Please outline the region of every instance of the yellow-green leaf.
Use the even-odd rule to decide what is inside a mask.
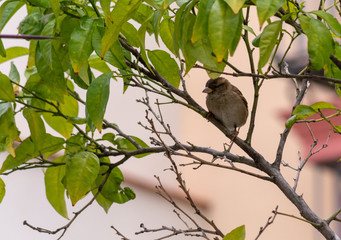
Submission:
[[[100,167],[99,160],[97,156],[91,152],[79,152],[74,155],[66,159],[66,170],[64,180],[64,185],[67,190],[71,200],[73,206],[91,190],[92,186],[98,175]]]
[[[176,62],[167,52],[160,50],[154,50],[152,51],[148,51],[148,56],[153,65],[158,72],[172,85],[178,88],[180,83],[180,70],[177,63]]]
[[[70,37],[69,55],[72,66],[76,74],[80,73],[81,68],[86,66],[87,68],[88,63],[88,59],[93,50],[92,43],[92,35],[95,28],[94,24],[102,25],[104,23],[99,19],[85,17],[81,19],[80,25],[75,28],[72,33]]]
[[[46,113],[48,112],[43,113],[44,120],[45,120],[47,124],[67,139],[70,138],[73,131],[74,126],[73,125],[71,121],[70,123],[70,118],[77,118],[79,109],[78,102],[75,98],[70,95],[66,95],[64,98],[64,103],[59,103],[53,102],[57,104],[61,113],[68,117],[68,119],[63,118],[65,117],[55,115],[51,113]],[[53,111],[55,111],[54,107],[50,106],[51,105],[46,105],[45,109]],[[67,85],[68,85],[69,89],[73,90],[73,86],[70,80]]]
[[[5,195],[6,189],[5,190],[5,185],[4,181],[0,178],[0,203],[1,203]]]
[[[200,1],[197,7],[198,8],[198,12],[193,29],[193,31],[191,39],[191,43],[194,44],[195,42],[208,37],[208,20],[210,12],[212,6],[215,1],[207,0],[203,0],[201,1]]]
[[[19,133],[17,128],[16,125],[14,117],[14,112],[11,103],[6,102],[4,103],[0,103],[0,143],[5,146],[7,152],[11,154],[11,156],[15,157],[16,156],[13,144],[15,140],[19,140]]]
[[[88,89],[86,97],[86,108],[90,118],[99,132],[101,132],[102,128],[102,124],[109,96],[109,88],[110,80],[112,76],[112,72],[108,72],[110,73],[105,73],[96,78],[91,84]]]
[[[298,105],[295,109],[293,113],[293,115],[296,115],[296,119],[298,120],[307,118],[311,116],[316,113],[316,109],[315,111],[312,107],[305,105]]]
[[[68,219],[68,215],[66,207],[65,198],[65,188],[63,184],[62,183],[62,179],[64,178],[65,174],[65,165],[59,165],[61,166],[52,167],[48,168],[45,173],[45,186],[46,196],[52,207],[63,217]],[[65,158],[66,157],[62,156],[53,160],[53,162],[58,163],[65,163]]]
[[[102,44],[101,54],[101,58],[104,58],[105,53],[106,53],[113,43],[117,40],[120,29],[124,23],[130,19],[133,15],[135,11],[139,6],[142,2],[142,0],[118,0],[115,5],[114,9],[111,14],[112,18],[114,21],[113,23],[107,22],[107,24],[104,36],[103,35],[101,46]]]
[[[292,116],[286,121],[285,126],[288,130],[290,130],[296,121],[297,116],[295,115]]]
[[[42,137],[44,136],[46,132],[44,124],[39,114],[33,110],[26,107],[23,111],[23,115],[26,119],[28,123],[31,135],[31,138],[34,144],[35,148],[36,151],[40,151],[41,148],[45,139]]]
[[[313,110],[318,111],[322,110],[323,109],[327,109],[340,110],[338,109],[333,105],[331,103],[320,101],[321,102],[317,102],[315,103],[310,106]]]
[[[175,54],[174,45],[174,41],[173,37],[174,31],[174,22],[169,18],[164,18],[162,22],[160,24],[160,35],[163,42],[171,52]]]
[[[277,43],[278,37],[281,31],[282,27],[282,23],[281,21],[277,21],[271,23],[265,27],[260,37],[259,47],[260,49],[260,53],[258,65],[258,69],[261,73],[262,66],[263,68],[267,63],[271,55],[274,48]]]
[[[234,229],[229,233],[224,236],[223,240],[244,240],[245,238],[245,225],[243,225]]]
[[[23,47],[11,47],[6,49],[6,57],[0,57],[0,64],[7,61],[21,56],[28,55],[29,51],[27,48]]]
[[[34,145],[31,139],[30,138],[26,138],[15,150],[15,157],[11,156],[13,155],[8,155],[1,168],[0,173],[2,173],[6,171],[7,170],[15,168],[26,162],[31,159],[38,156],[39,154],[38,152],[34,151]]]
[[[211,9],[208,22],[208,33],[211,44],[213,51],[216,56],[218,63],[222,62],[227,53],[229,49],[232,55],[236,48],[238,43],[241,36],[242,24],[242,16],[241,11],[239,14],[235,14],[232,10],[227,4],[224,0],[216,0]]]
[[[13,102],[15,101],[15,97],[13,87],[10,81],[9,77],[1,73],[0,74],[0,100],[3,100],[9,102]]]
[[[308,40],[308,49],[310,64],[314,70],[319,70],[323,67],[329,62],[329,58],[330,54],[332,54],[334,49],[333,44],[333,39],[330,32],[324,24],[320,21],[316,19],[303,16],[300,16],[299,19],[302,27],[307,36]]]
[[[243,6],[246,0],[224,0],[231,8],[236,15]]]
[[[276,13],[280,7],[284,4],[285,0],[256,0],[257,12],[260,25],[262,28],[263,23]]]

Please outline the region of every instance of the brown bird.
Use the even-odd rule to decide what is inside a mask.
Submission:
[[[226,79],[222,77],[219,77],[215,79],[209,79],[203,92],[207,93],[206,102],[207,107],[210,113],[214,115],[217,120],[221,121],[226,128],[234,134],[237,135],[238,133],[237,129],[245,124],[248,116],[248,104],[246,100],[238,88],[233,85]]]

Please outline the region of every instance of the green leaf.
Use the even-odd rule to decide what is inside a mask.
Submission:
[[[10,79],[11,80],[16,83],[20,83],[20,75],[14,63],[12,61],[11,64],[10,71],[8,76]],[[16,85],[14,85],[14,88],[18,88],[18,86]]]
[[[64,181],[64,185],[67,190],[71,200],[73,206],[90,191],[92,187],[93,183],[96,179],[98,175],[100,167],[98,157],[94,153],[88,152],[79,152],[74,155],[66,159],[66,169]]]
[[[87,67],[88,63],[88,59],[91,54],[93,50],[92,45],[92,35],[94,28],[94,24],[95,20],[98,24],[102,21],[100,19],[96,19],[85,17],[81,19],[80,25],[75,28],[72,33],[70,37],[69,54],[70,59],[73,69],[77,75],[80,71],[82,67]]]
[[[101,54],[101,58],[104,58],[105,53],[108,51],[112,44],[114,42],[117,40],[119,32],[123,24],[129,20],[132,17],[136,10],[142,2],[142,0],[118,0],[115,5],[115,6],[111,15],[115,22],[111,23],[107,23],[107,25],[104,36],[103,36],[101,44],[102,45]]]
[[[158,72],[172,85],[177,88],[179,87],[180,81],[180,70],[177,63],[176,62],[167,52],[160,50],[155,50],[151,51],[148,51],[148,56],[153,65]]]
[[[4,197],[6,192],[5,185],[4,181],[0,178],[0,203],[1,203]]]
[[[256,36],[252,41],[252,45],[259,48],[260,44],[260,39],[262,34],[260,34]]]
[[[296,120],[299,120],[307,118],[311,116],[316,113],[316,109],[315,111],[312,107],[305,105],[298,105],[295,109],[293,113],[293,115],[296,115]]]
[[[243,29],[249,32],[255,36],[257,36],[254,31],[251,27],[243,24],[242,27]]]
[[[11,104],[9,103],[0,103],[0,143],[6,147],[6,151],[12,155],[13,157],[17,156],[15,154],[14,146],[13,144],[15,140],[20,140],[19,137],[19,133],[15,122],[13,109]]]
[[[65,200],[65,188],[63,184],[62,185],[62,180],[65,175],[65,165],[59,165],[61,166],[52,167],[48,168],[45,173],[45,186],[46,196],[49,202],[54,209],[62,216],[67,219],[68,219],[68,215]],[[65,163],[65,158],[66,157],[62,156],[53,160],[54,163]]]
[[[33,92],[39,96],[44,98],[49,99],[53,98],[54,99],[59,97],[55,96],[55,92],[54,89],[52,89],[48,83],[41,78],[37,72],[36,72],[32,74],[31,74],[26,83],[25,88],[28,90]]]
[[[49,8],[51,7],[49,1],[50,0],[27,0],[31,5],[40,7],[45,8]]]
[[[0,31],[2,30],[7,23],[12,17],[25,3],[21,1],[17,1],[7,0],[1,5],[0,10],[0,20],[1,18],[0,25]]]
[[[38,156],[39,154],[38,152],[34,151],[34,145],[31,139],[30,138],[26,138],[15,150],[15,159],[12,155],[8,155],[2,166],[0,170],[0,174],[6,171],[7,170],[13,169],[28,161],[29,160],[34,158]]]
[[[118,68],[119,69],[126,69],[127,67],[125,63],[123,50],[118,40],[116,40],[110,48],[105,54],[103,60]],[[92,44],[95,51],[98,56],[100,56],[101,52],[101,41],[104,30],[104,27],[99,26],[95,29],[94,30],[92,40]],[[91,64],[91,59],[90,57],[89,64]],[[136,34],[137,36],[137,31]]]
[[[312,11],[312,13],[316,14],[316,15],[324,20],[328,25],[331,30],[336,36],[341,37],[341,25],[337,19],[334,16],[327,12],[319,10],[320,11]]]
[[[278,41],[278,37],[281,31],[282,27],[282,22],[280,21],[275,21],[266,26],[263,31],[260,37],[259,47],[260,49],[260,55],[259,57],[258,68],[261,73],[262,66],[263,68],[267,63],[271,55],[274,48]]]
[[[39,35],[42,31],[44,27],[44,23],[42,19],[44,16],[42,13],[38,12],[33,12],[25,17],[20,23],[18,28],[19,34],[26,35]]]
[[[140,46],[140,42],[138,37],[138,33],[136,29],[131,23],[127,22],[126,22],[122,25],[121,30],[121,32],[123,35],[131,45],[135,47],[139,47]]]
[[[108,72],[112,71],[111,70],[108,66],[105,61],[100,58],[96,55],[91,55],[89,59],[89,63],[90,67],[95,69],[103,73]]]
[[[153,32],[155,39],[156,42],[159,46],[159,37],[160,31],[161,19],[162,19],[165,12],[165,10],[161,9],[163,10],[156,10],[153,14],[153,18],[152,22]]]
[[[35,63],[40,77],[40,81],[43,82],[45,87],[49,89],[48,92],[47,99],[55,100],[60,102],[64,102],[64,97],[67,93],[66,81],[64,77],[64,72],[60,61],[58,57],[52,44],[47,43],[52,40],[44,40],[45,42],[42,46],[39,42],[36,48],[35,59]]]
[[[120,149],[127,151],[133,151],[137,149],[130,141],[125,138],[117,138],[115,141],[119,150]],[[137,142],[141,147],[145,148],[149,147],[144,141],[137,137],[133,136],[130,137]],[[139,158],[141,158],[146,156],[150,154],[151,153],[145,153],[143,154],[139,154],[134,156],[134,157]]]
[[[184,50],[186,44],[190,39],[192,35],[192,32],[195,19],[193,15],[190,12],[197,2],[196,0],[191,0],[193,1],[189,1],[181,6],[176,13],[175,17],[174,30],[174,36],[173,34],[174,42],[174,46],[175,52],[177,57],[179,57],[179,49]]]
[[[88,89],[86,97],[86,108],[90,118],[96,127],[99,132],[101,132],[102,128],[102,124],[109,96],[109,88],[110,80],[112,76],[112,72],[108,72],[110,73],[105,73],[96,78],[91,84]]]
[[[107,199],[113,202],[115,201],[115,193],[117,193],[120,188],[120,185],[124,179],[122,173],[119,168],[115,167],[117,168],[112,169],[112,170],[106,182],[103,186],[101,194]],[[96,186],[102,185],[107,175],[99,174],[96,180]],[[100,172],[105,172],[109,168],[106,166],[101,167],[102,171]]]
[[[100,0],[100,4],[102,8],[104,14],[107,20],[108,18],[110,22],[114,22],[113,21],[110,15],[110,6],[111,0]]]
[[[6,57],[6,51],[3,44],[2,40],[0,38],[0,56],[2,57]]]
[[[30,41],[29,48],[29,54],[27,64],[27,69],[31,69],[34,65],[35,67],[35,57],[36,47],[38,43],[37,41]]]
[[[111,142],[111,143],[116,145],[115,140],[115,134],[111,133],[106,133],[102,136],[102,140],[106,140],[110,142]]]
[[[199,40],[192,44],[192,46],[190,50],[192,55],[199,61],[210,68],[216,68],[219,63],[218,63],[216,58],[212,55],[213,50],[212,49],[211,44],[208,38],[203,38]]]
[[[44,154],[45,158],[47,158],[64,148],[64,146],[63,146],[65,142],[63,138],[56,137],[50,134],[47,133],[42,136],[41,136],[43,140],[42,146],[40,148],[39,156]]]
[[[47,124],[67,139],[70,138],[73,131],[74,126],[73,125],[70,121],[68,117],[68,120],[61,116],[56,116],[50,113],[43,113],[44,120],[45,120]],[[59,107],[62,113],[66,115],[71,117],[79,115],[78,114],[78,102],[72,96],[68,95],[69,96],[65,96],[64,103],[59,104]],[[47,108],[50,109],[54,109],[51,107]]]
[[[11,47],[6,49],[6,57],[0,57],[0,64],[12,59],[15,58],[26,55],[28,55],[29,51],[27,48],[23,47]]]
[[[138,31],[138,35],[140,43],[140,54],[142,58],[145,62],[146,63],[148,68],[150,68],[149,62],[148,62],[146,53],[145,44],[146,37],[145,36],[147,29],[147,27],[148,23],[145,23],[141,25]]]
[[[173,35],[174,33],[174,22],[169,18],[164,18],[162,22],[160,24],[160,35],[163,42],[170,51],[175,54],[174,45]]]
[[[60,11],[60,0],[49,0],[49,2],[51,6],[53,12],[55,16],[55,18],[58,18]]]
[[[208,20],[209,16],[212,6],[215,1],[207,0],[204,0],[200,1],[197,8],[198,8],[198,12],[193,29],[193,31],[191,39],[191,43],[194,44],[195,42],[207,37],[208,35]]]
[[[103,208],[106,213],[108,213],[108,212],[110,208],[113,203],[114,202],[107,199],[100,193],[99,193],[96,198],[97,203]],[[92,192],[95,197],[96,193],[97,195],[98,189],[94,189]]]
[[[216,0],[211,9],[209,17],[208,26],[208,31],[209,37],[213,51],[216,56],[218,63],[222,62],[225,56],[227,56],[227,51],[230,50],[230,55],[233,55],[238,43],[241,36],[242,24],[242,13],[235,14],[229,6],[222,0]]]
[[[292,116],[286,121],[285,126],[289,131],[295,123],[296,121],[297,116],[295,115]]]
[[[103,176],[108,170],[108,166],[106,165],[102,165],[102,163],[110,163],[110,159],[107,157],[99,158],[101,166],[100,167],[99,173],[92,187],[92,193],[94,196],[97,195],[96,200],[99,205],[103,208],[107,214],[110,208],[113,203],[113,201],[111,201],[105,198],[102,194],[102,192],[98,193],[99,188],[98,187],[98,186],[103,184],[105,178],[103,178]]]
[[[282,5],[284,4],[285,0],[257,0],[256,3],[258,17],[261,28],[263,24],[263,23],[275,14]]]
[[[308,50],[311,67],[315,70],[319,70],[323,67],[329,62],[329,57],[331,53],[332,55],[333,49],[333,39],[329,31],[326,27],[322,22],[318,20],[313,18],[309,18],[309,22],[307,22],[308,18],[299,16],[299,19],[302,27],[307,36],[308,40]]]
[[[153,32],[152,29],[153,27],[150,21],[152,19],[153,15],[157,15],[158,12],[160,12],[160,10],[153,10],[153,8],[145,4],[140,4],[136,10],[135,9],[133,16],[132,14],[132,19],[141,24],[145,23],[148,21],[148,24],[147,29],[148,33],[152,33]]]
[[[223,240],[244,240],[245,238],[245,225],[243,225],[234,229],[229,233],[224,236]]]
[[[33,142],[35,147],[35,151],[40,151],[43,144],[45,140],[43,137],[45,135],[46,131],[44,124],[39,114],[33,110],[28,108],[23,109],[23,115],[26,119],[28,123],[31,135],[32,136],[30,136]]]
[[[324,68],[324,70],[325,76],[338,79],[341,79],[341,70],[332,62],[334,61],[329,60],[327,64]],[[340,45],[336,45],[334,50],[334,54],[333,54],[337,59],[341,59],[341,47]],[[338,91],[337,92],[337,93],[341,98],[341,88],[338,93]],[[337,91],[338,89],[339,89],[338,85],[337,84],[335,85]]]
[[[0,74],[0,100],[3,100],[9,102],[13,102],[15,101],[15,97],[13,87],[10,81],[9,77],[1,73]]]
[[[324,102],[320,101],[322,102],[317,102],[313,104],[310,106],[313,110],[317,112],[323,109],[329,109],[338,110],[335,106],[330,103],[326,102]]]
[[[72,136],[66,141],[65,154],[68,153],[74,153],[82,151],[86,150],[85,149],[85,145],[87,141],[79,132],[77,135]]]
[[[236,15],[243,6],[246,0],[224,0],[231,8]]]

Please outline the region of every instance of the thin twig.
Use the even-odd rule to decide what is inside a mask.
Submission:
[[[297,169],[296,179],[295,177],[294,182],[293,190],[296,191],[300,175],[301,172],[303,168],[309,159],[314,155],[322,150],[328,146],[328,142],[330,137],[331,131],[329,131],[329,134],[326,140],[326,143],[321,146],[320,148],[315,151],[313,151],[316,146],[318,142],[315,137],[313,133],[308,124],[306,124],[308,128],[310,133],[313,140],[313,143],[310,148],[309,152],[306,157],[306,158],[302,160],[300,152],[299,153],[299,161],[300,163],[298,168]]]
[[[272,165],[279,170],[282,159],[284,148],[285,143],[290,131],[291,130],[287,128],[286,127],[281,135],[280,141],[278,145],[276,156],[276,158],[273,164]],[[295,104],[294,104],[291,115],[295,109],[302,101],[308,87],[308,80],[306,79],[304,79],[302,83],[301,89],[299,94],[297,95]]]
[[[256,238],[254,239],[257,240],[260,236],[263,233],[267,227],[273,223],[277,215],[278,206],[276,206],[275,210],[272,211],[273,215],[274,216],[270,216],[267,221],[265,225],[263,226],[265,227],[260,227],[260,228],[259,232]]]
[[[130,239],[126,237],[121,233],[113,226],[110,227],[115,230],[116,234],[121,237],[122,237],[121,240],[128,240]]]

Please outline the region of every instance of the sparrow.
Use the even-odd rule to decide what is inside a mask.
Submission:
[[[222,77],[219,77],[215,79],[209,79],[207,82],[203,92],[207,93],[206,102],[207,107],[209,111],[209,114],[213,114],[215,118],[221,122],[226,128],[236,136],[238,134],[237,127],[238,129],[245,124],[248,116],[248,104],[246,100],[239,89],[233,85],[226,79]]]

